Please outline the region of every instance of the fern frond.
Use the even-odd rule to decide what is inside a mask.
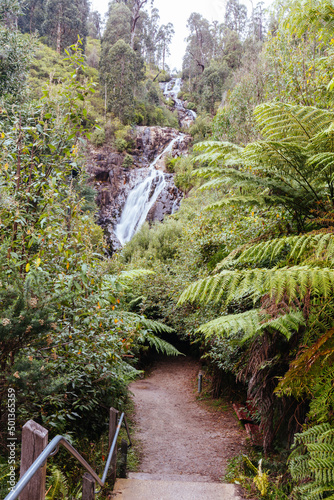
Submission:
[[[228,155],[232,153],[235,154],[239,154],[243,151],[242,147],[230,142],[212,141],[204,141],[206,142],[201,142],[194,145],[194,150],[197,152],[211,153],[220,152],[221,154]],[[195,159],[196,160],[198,159],[198,155]]]
[[[116,281],[121,284],[123,285],[127,285],[128,284],[137,278],[140,278],[154,273],[153,271],[145,269],[136,269],[134,270],[122,271],[117,277]]]
[[[325,129],[334,121],[334,114],[333,112],[309,106],[303,106],[280,103],[265,103],[256,107],[254,113],[255,118],[258,124],[262,135],[267,139],[271,141],[279,141],[284,140],[290,142],[296,142],[306,145],[311,138]]]
[[[312,156],[308,159],[307,164],[310,168],[315,168],[317,173],[317,177],[321,180],[323,178],[327,176],[331,177],[333,173],[334,163],[334,153],[330,152],[320,153]]]
[[[55,466],[51,466],[51,476],[48,481],[47,487],[48,493],[45,500],[57,500],[64,499],[68,498],[68,489],[67,480],[64,474]]]
[[[305,325],[305,319],[301,311],[294,311],[274,319],[268,321],[263,323],[258,327],[257,332],[263,330],[267,329],[271,329],[280,332],[288,341],[292,336],[292,334],[299,330],[300,326]]]
[[[260,325],[259,310],[255,309],[242,313],[223,316],[202,325],[197,330],[197,332],[203,333],[206,338],[216,335],[221,335],[226,334],[227,336],[236,335],[241,331],[247,333],[247,337],[251,337],[256,333],[259,326]]]
[[[303,299],[308,291],[312,293],[325,298],[329,297],[334,288],[334,271],[327,268],[312,268],[305,266],[294,266],[292,267],[266,269],[254,269],[242,271],[236,270],[231,271],[225,270],[218,274],[198,281],[187,287],[181,295],[178,304],[182,304],[188,301],[192,302],[197,301],[205,303],[213,302],[217,303],[222,301],[227,304],[232,301],[247,295],[255,300],[260,296],[267,294],[275,298],[278,303],[286,293],[289,302],[297,298]]]
[[[181,352],[176,349],[173,345],[166,341],[156,336],[151,333],[146,333],[144,336],[145,340],[148,342],[151,347],[153,347],[159,352],[168,356],[177,356],[182,354]]]
[[[139,323],[144,327],[156,333],[170,333],[174,332],[174,329],[170,327],[163,323],[153,320],[142,317],[138,317],[138,319]]]
[[[282,198],[275,196],[262,195],[245,195],[237,196],[225,197],[218,201],[207,206],[205,210],[212,210],[216,209],[223,208],[229,205],[238,205],[240,204],[253,206],[278,205],[282,203]]]
[[[245,249],[233,262],[233,265],[259,263],[266,261],[272,262],[281,257],[286,261],[292,260],[295,263],[305,260],[312,254],[317,258],[321,256],[324,258],[332,258],[334,254],[334,235],[331,233],[320,233],[318,234],[308,234],[277,238],[252,245]],[[217,265],[217,271],[225,266],[225,261]],[[232,261],[230,260],[229,265],[231,265]]]
[[[219,177],[221,178],[216,178],[211,180],[200,186],[199,191],[203,191],[209,189],[217,189],[222,187],[233,183],[234,179],[231,177]]]

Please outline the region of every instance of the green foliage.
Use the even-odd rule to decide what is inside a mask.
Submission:
[[[179,158],[173,158],[172,156],[166,155],[164,159],[165,167],[167,171],[167,172],[174,173],[175,171],[175,166],[178,159]]]
[[[185,193],[188,193],[192,187],[194,187],[193,168],[193,163],[191,158],[187,157],[179,157],[176,161],[174,167],[175,175],[174,179],[175,185]]]
[[[211,117],[207,115],[202,115],[204,116],[198,116],[196,120],[192,123],[189,129],[189,133],[191,134],[194,139],[195,143],[209,138],[212,132],[212,122]]]
[[[254,498],[263,498],[269,500],[287,500],[291,491],[291,485],[286,476],[287,476],[285,468],[280,461],[281,457],[272,456],[268,458],[261,457],[261,455],[252,450],[249,455],[238,455],[228,461],[227,472],[224,478],[225,481],[231,482],[242,486],[246,491],[250,495]]]
[[[69,3],[62,0],[47,0],[45,7],[45,16],[43,26],[43,34],[45,34],[49,45],[52,47],[60,54],[69,46],[75,44],[79,36],[83,41],[84,46],[88,32],[87,25],[89,10],[89,5],[88,0],[78,0],[74,3]]]
[[[68,492],[67,481],[63,473],[55,466],[51,467],[51,477],[49,477],[46,487],[48,493],[46,496],[46,500],[64,499],[68,498]]]
[[[101,51],[101,41],[90,37],[88,37],[85,49],[85,53],[86,57],[87,65],[98,70],[99,66]]]
[[[233,184],[230,198],[225,197],[217,207],[230,203],[270,204],[284,206],[293,216],[299,229],[304,229],[307,221],[318,215],[314,207],[318,207],[319,212],[327,210],[327,200],[331,203],[332,190],[331,165],[331,146],[329,140],[331,133],[332,112],[311,107],[295,106],[279,103],[271,103],[258,106],[255,111],[255,117],[264,140],[249,144],[243,149],[228,143],[217,142],[200,144],[195,148],[205,153],[196,158],[210,166],[198,171],[197,175],[213,179],[209,187],[229,186]]]
[[[127,154],[124,158],[122,165],[123,168],[131,168],[133,165],[133,159],[131,155]]]
[[[8,94],[19,95],[24,90],[24,86],[34,45],[34,39],[27,35],[22,35],[14,26],[6,24],[0,17],[0,45],[1,49],[0,58],[0,97]],[[11,7],[15,6],[15,2],[8,2],[12,5],[7,6],[6,14],[11,14]]]
[[[334,429],[328,424],[322,424],[310,428],[302,433],[296,434],[294,442],[295,449],[290,456],[289,461],[289,466],[292,477],[300,484],[294,488],[293,498],[316,500],[326,498],[333,498],[334,494],[334,479],[333,475],[334,465],[333,457],[334,435]]]
[[[102,49],[100,64],[100,77],[102,82],[106,84],[107,90],[108,110],[113,112],[113,114],[122,120],[130,120],[133,112],[134,94],[139,82],[144,78],[143,61],[124,40],[118,40],[113,46],[108,45],[108,50],[107,55]]]
[[[127,147],[127,143],[124,139],[118,138],[117,137],[114,144],[117,151],[121,153],[125,151]]]

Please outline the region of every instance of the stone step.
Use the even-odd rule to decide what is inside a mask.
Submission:
[[[113,499],[118,500],[242,500],[237,491],[236,487],[232,484],[192,481],[185,481],[183,478],[179,480],[163,480],[141,479],[117,479],[114,489],[113,495]]]

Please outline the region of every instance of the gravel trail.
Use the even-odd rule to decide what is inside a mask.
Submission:
[[[179,356],[175,358],[168,358],[158,362],[149,377],[135,382],[130,385],[135,405],[135,418],[137,426],[136,437],[141,442],[142,454],[140,473],[153,475],[156,479],[171,478],[184,475],[186,480],[219,482],[224,473],[228,459],[244,449],[245,433],[240,427],[234,415],[233,410],[221,411],[209,408],[202,402],[196,400],[197,377],[200,366],[198,362],[188,357]]]

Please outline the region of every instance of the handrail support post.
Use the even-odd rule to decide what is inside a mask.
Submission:
[[[110,408],[109,430],[109,446],[108,451],[109,451],[111,447],[116,433],[118,420],[118,416],[119,412],[115,409],[114,408]],[[117,445],[116,443],[115,448],[112,456],[111,463],[112,466],[111,477],[114,484],[116,480],[117,453]]]
[[[86,472],[83,476],[83,481],[82,500],[95,500],[95,481],[93,477],[88,473]]]
[[[22,440],[21,457],[20,476],[22,477],[43,451],[48,443],[48,430],[32,420],[30,420],[22,427]],[[46,460],[29,482],[20,495],[20,500],[45,500],[46,468]]]

